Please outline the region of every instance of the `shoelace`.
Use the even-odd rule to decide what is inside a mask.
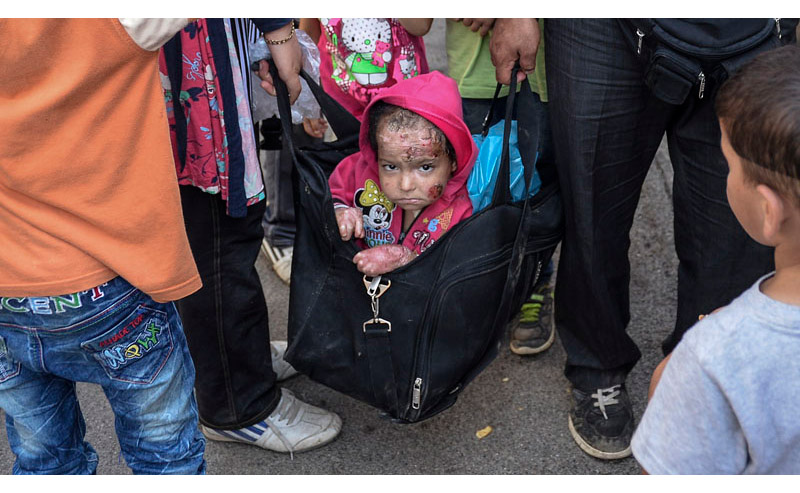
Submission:
[[[594,407],[599,407],[602,412],[605,419],[607,420],[606,407],[608,405],[618,404],[619,402],[616,398],[620,393],[621,385],[616,385],[611,387],[603,389],[598,389],[596,393],[591,394],[591,397],[595,399]]]
[[[295,398],[287,393],[285,393],[279,404],[279,406],[276,410],[277,417],[273,421],[290,423],[296,419],[301,407]],[[286,447],[290,454],[290,459],[293,460],[293,447],[291,443],[280,431],[279,427],[274,425],[271,419],[268,418],[264,421],[269,425],[271,430]]]
[[[531,301],[522,305],[520,321],[527,323],[536,323],[539,319],[539,313],[541,309],[544,298],[542,295],[534,294],[530,297]]]

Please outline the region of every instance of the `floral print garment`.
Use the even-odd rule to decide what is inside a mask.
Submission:
[[[173,88],[168,75],[167,64],[163,48],[159,56],[159,67],[164,94],[179,184],[195,186],[209,193],[222,195],[223,200],[227,200],[228,182],[228,148],[223,115],[222,98],[217,95],[219,85],[212,52],[204,20],[200,19],[189,24],[176,36],[180,36],[182,54],[181,81],[178,104],[186,123],[186,142],[185,153],[181,152],[177,132],[177,119]]]

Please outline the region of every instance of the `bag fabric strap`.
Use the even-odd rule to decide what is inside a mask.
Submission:
[[[314,79],[302,69],[300,75],[305,81],[317,101],[331,128],[337,136],[358,135],[360,128],[360,121],[351,114],[334,99],[324,91]],[[276,90],[279,118],[281,123],[285,145],[294,149],[291,137],[291,110],[288,93],[285,83],[279,77],[277,68],[274,63],[270,63],[269,68]]]
[[[519,70],[518,63],[512,70],[504,118],[504,128],[500,166],[490,207],[494,207],[512,200],[510,189],[510,151],[509,147],[511,128],[515,110],[519,105],[520,98],[532,98],[532,92],[528,78],[523,79],[520,92],[516,91],[516,77]],[[539,137],[537,116],[532,112],[522,111],[517,113],[517,120],[518,144],[524,169],[525,191],[529,190],[531,181],[533,177],[538,154]],[[491,108],[484,123],[484,132],[489,131],[486,127],[492,116]],[[492,108],[497,100],[501,87],[499,83],[493,99]]]
[[[369,362],[371,385],[374,397],[380,408],[389,410],[395,415],[399,413],[399,404],[391,347],[390,330],[374,330],[365,330],[367,360]]]
[[[360,121],[331,96],[323,90],[321,86],[308,74],[303,70],[300,74],[307,84],[321,108],[333,132],[338,136],[358,134],[360,130]]]
[[[509,92],[506,103],[504,122],[504,129],[500,165],[493,195],[492,201],[489,207],[493,207],[511,201],[510,184],[510,161],[509,142],[512,123],[513,113],[516,104],[516,77],[520,66],[516,64],[511,73],[511,82],[509,88]],[[500,94],[497,89],[495,95]]]

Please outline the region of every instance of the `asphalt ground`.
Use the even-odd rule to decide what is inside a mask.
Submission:
[[[208,442],[206,452],[209,474],[247,475],[412,474],[573,474],[637,474],[640,469],[633,458],[604,462],[584,454],[574,442],[567,428],[567,414],[570,406],[569,385],[563,374],[565,355],[558,339],[546,353],[531,357],[516,356],[505,348],[494,362],[465,389],[453,407],[428,421],[411,425],[396,424],[381,418],[376,409],[300,376],[284,382],[300,399],[339,413],[344,423],[341,434],[335,442],[316,450],[290,456],[239,444]],[[672,174],[666,148],[663,144],[646,179],[631,235],[631,319],[628,332],[642,351],[643,357],[630,374],[627,384],[638,420],[644,410],[650,374],[662,357],[660,343],[670,332],[675,320],[677,260],[673,248],[671,192]],[[131,474],[121,457],[114,430],[113,414],[99,386],[78,384],[78,394],[87,424],[87,440],[97,449],[100,459],[97,473],[106,475]],[[263,256],[257,262],[270,312],[270,331],[273,339],[285,339],[289,290],[277,277]],[[438,18],[426,40],[431,68],[446,70],[443,42],[443,21]],[[0,429],[0,473],[10,474],[14,458],[7,445],[4,426]],[[480,440],[475,432],[491,425],[493,432]]]

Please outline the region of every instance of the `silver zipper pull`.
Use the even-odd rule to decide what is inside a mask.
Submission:
[[[416,378],[413,385],[412,398],[412,409],[419,409],[420,407],[421,392],[422,384],[422,378]]]
[[[780,18],[775,18],[776,25],[776,29],[777,33],[779,39],[782,39],[782,36],[780,24]]]
[[[643,40],[643,39],[645,35],[641,30],[637,28],[636,33],[638,37],[637,55],[641,55]]]
[[[698,74],[699,82],[699,91],[698,95],[699,99],[703,99],[706,81],[706,77],[702,71]]]

